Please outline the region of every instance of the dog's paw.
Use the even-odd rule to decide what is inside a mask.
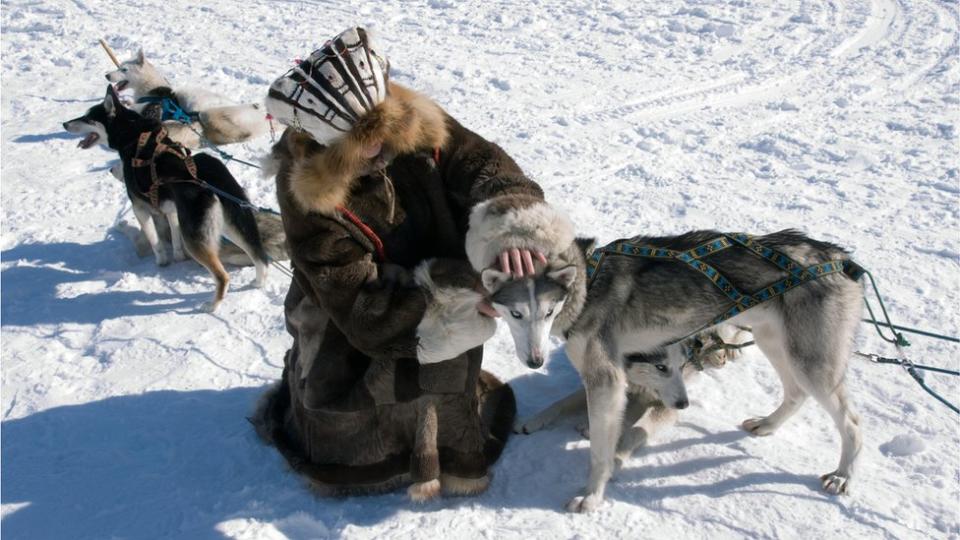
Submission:
[[[155,259],[157,266],[162,267],[168,266],[170,264],[170,260],[166,253],[155,253]]]
[[[765,436],[770,435],[775,432],[776,428],[766,417],[754,417],[746,420],[742,422],[741,427],[752,435],[755,436]]]
[[[579,513],[589,513],[599,507],[603,500],[598,494],[590,494],[585,496],[579,496],[575,497],[566,505],[566,509],[568,512]]]
[[[842,495],[848,493],[849,477],[840,473],[839,471],[835,471],[821,476],[822,488],[828,493],[834,495]]]
[[[410,498],[413,502],[422,503],[430,500],[440,495],[441,491],[441,484],[438,478],[424,482],[414,483],[407,490]]]
[[[174,250],[173,255],[173,259],[177,262],[181,262],[187,260],[188,257],[186,255],[182,250]]]
[[[576,424],[575,428],[580,434],[583,438],[589,440],[590,436],[589,423],[587,422]]]
[[[199,309],[203,312],[208,313],[214,313],[221,303],[217,301],[209,301],[201,304]]]

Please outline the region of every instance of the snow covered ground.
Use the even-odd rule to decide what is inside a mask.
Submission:
[[[2,5],[2,435],[2,531],[5,538],[437,538],[848,537],[955,538],[960,534],[960,429],[957,417],[923,393],[901,370],[852,359],[848,380],[865,439],[853,495],[836,499],[820,492],[816,476],[835,467],[840,442],[828,417],[811,402],[774,437],[753,439],[738,429],[739,421],[774,409],[781,391],[774,372],[756,351],[695,383],[680,424],[628,463],[608,491],[608,502],[593,515],[566,515],[561,506],[585,484],[589,447],[570,425],[510,440],[489,491],[480,497],[411,504],[402,493],[367,498],[316,499],[284,467],[277,452],[260,444],[244,418],[265,386],[279,376],[288,338],[281,323],[285,280],[274,271],[266,290],[251,289],[252,269],[232,270],[234,287],[216,316],[195,310],[214,287],[206,272],[192,261],[157,269],[151,258],[139,259],[116,225],[134,221],[120,186],[106,170],[114,156],[102,150],[80,151],[59,125],[102,99],[109,62],[95,41],[102,36],[125,58],[138,46],[179,84],[206,85],[242,100],[260,100],[271,80],[334,33],[359,22],[378,29],[398,81],[432,95],[466,125],[503,145],[544,187],[551,201],[570,211],[581,231],[605,241],[641,233],[676,233],[699,227],[762,233],[793,226],[848,247],[878,278],[895,322],[957,334],[960,327],[960,158],[960,71],[957,3],[927,0],[676,0],[608,2],[351,2],[211,1],[199,6],[177,0],[5,0]],[[514,359],[509,335],[503,327],[489,345],[484,367],[513,383],[524,416],[574,389],[579,381],[560,350],[542,371],[531,372]],[[958,345],[916,337],[909,352],[916,361],[959,368]],[[240,165],[230,165],[257,204],[275,206],[272,183]],[[857,345],[861,350],[896,354],[865,325]],[[958,380],[934,375],[927,380],[954,402],[960,401]],[[230,149],[239,157],[254,158],[270,144],[268,138]]]

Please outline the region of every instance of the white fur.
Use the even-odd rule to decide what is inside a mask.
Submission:
[[[280,169],[281,164],[281,160],[271,152],[261,156],[259,160],[261,178],[266,179],[270,179],[276,176]]]
[[[124,61],[118,69],[107,73],[108,80],[113,83],[123,83],[133,94],[132,109],[139,113],[143,111],[145,104],[139,104],[136,100],[149,94],[151,90],[163,86],[172,88],[180,105],[186,111],[200,113],[199,124],[183,125],[173,121],[165,122],[170,138],[190,148],[200,148],[202,141],[191,129],[218,133],[229,141],[234,142],[255,138],[267,132],[269,125],[261,108],[256,104],[239,104],[225,96],[201,87],[174,87],[159,71],[153,64],[146,60],[141,49],[133,59]]]
[[[483,298],[481,294],[475,290],[464,288],[438,287],[430,277],[430,265],[433,261],[426,261],[417,267],[414,273],[414,281],[429,294],[430,299],[423,317],[417,328],[417,335],[419,339],[418,358],[421,364],[430,364],[452,359],[469,350],[479,346],[492,337],[496,330],[496,320],[479,313],[477,305]]]
[[[514,248],[534,250],[543,253],[549,261],[558,254],[566,250],[574,240],[574,226],[565,213],[559,211],[546,203],[538,203],[528,207],[513,209],[497,216],[490,211],[491,200],[476,205],[471,212],[465,244],[469,261],[478,272],[490,266],[503,251]]]
[[[86,136],[94,132],[97,137],[94,143],[102,146],[108,149],[108,136],[105,127],[98,122],[94,123],[83,122],[78,120],[72,120],[64,123],[64,129],[69,133]],[[111,169],[111,173],[115,175],[118,179],[122,179],[122,174],[118,177]]]

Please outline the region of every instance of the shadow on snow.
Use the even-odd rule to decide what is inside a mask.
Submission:
[[[189,312],[195,311],[201,302],[209,297],[214,287],[211,280],[210,292],[185,294],[148,292],[127,290],[77,294],[71,297],[61,297],[58,289],[63,285],[92,281],[112,283],[122,278],[125,272],[133,272],[143,276],[165,274],[178,279],[190,278],[187,273],[206,276],[206,271],[191,262],[187,266],[175,265],[162,269],[155,266],[152,258],[138,259],[129,240],[114,228],[103,241],[92,244],[82,244],[67,242],[23,244],[2,252],[0,257],[7,266],[0,274],[3,292],[0,308],[0,323],[4,326],[27,326],[40,324],[75,323],[98,323],[108,319],[170,312],[183,307]]]

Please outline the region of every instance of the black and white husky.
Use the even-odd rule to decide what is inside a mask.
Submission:
[[[194,113],[191,123],[169,120],[164,123],[171,139],[190,148],[200,148],[204,143],[203,139],[217,145],[242,142],[266,133],[269,127],[265,112],[259,104],[238,104],[223,96],[201,88],[174,88],[152,63],[146,59],[141,48],[132,59],[122,62],[117,69],[106,74],[107,80],[115,85],[118,92],[128,89],[132,91],[134,103],[130,106],[143,115],[160,117],[160,99],[167,98],[173,100],[185,113]]]
[[[585,492],[569,501],[568,511],[589,512],[602,502],[606,484],[614,470],[618,451],[627,452],[643,440],[624,428],[638,427],[641,436],[655,428],[668,408],[681,409],[689,405],[684,381],[686,356],[682,339],[708,325],[731,303],[727,296],[700,272],[678,261],[608,254],[588,287],[585,261],[593,241],[577,240],[569,249],[549,261],[549,266],[531,277],[516,280],[494,268],[482,271],[482,279],[493,305],[509,326],[520,359],[533,368],[540,366],[550,332],[566,340],[566,353],[580,374],[586,392],[591,448],[590,473]],[[785,390],[782,404],[768,416],[745,420],[742,427],[754,435],[770,435],[798,410],[810,395],[830,414],[841,437],[841,455],[837,469],[821,477],[824,490],[832,494],[846,493],[861,445],[857,416],[851,412],[845,385],[845,372],[862,309],[861,285],[840,272],[813,279],[730,319],[726,323],[752,327],[755,342],[777,371]],[[710,255],[708,262],[738,287],[754,292],[788,275],[775,266],[741,248],[729,248]],[[840,247],[810,239],[791,230],[754,238],[760,244],[780,252],[806,266],[850,258]],[[705,230],[674,237],[634,239],[641,244],[680,251],[690,250],[720,235]],[[537,429],[564,410],[583,403],[574,395],[518,427],[525,432]]]
[[[155,181],[149,167],[133,167],[140,137],[159,128],[159,121],[146,118],[123,106],[114,88],[109,85],[104,101],[88,110],[84,115],[63,124],[67,132],[84,135],[79,146],[88,148],[95,144],[103,144],[119,153],[122,166],[122,177],[136,217],[155,254],[157,265],[169,265],[169,259],[158,236],[154,221],[161,218],[169,222],[174,260],[184,260],[187,253],[209,271],[217,282],[213,300],[203,305],[210,312],[216,309],[226,293],[229,279],[219,256],[220,238],[224,236],[243,250],[254,263],[257,275],[255,285],[259,287],[265,282],[268,257],[264,249],[253,212],[226,197],[222,197],[194,182],[184,161],[171,154],[158,155],[155,161],[157,176],[161,183],[157,189],[157,206],[153,205],[148,195]],[[198,178],[209,185],[242,201],[248,200],[244,191],[220,160],[207,154],[199,153],[193,156]]]

